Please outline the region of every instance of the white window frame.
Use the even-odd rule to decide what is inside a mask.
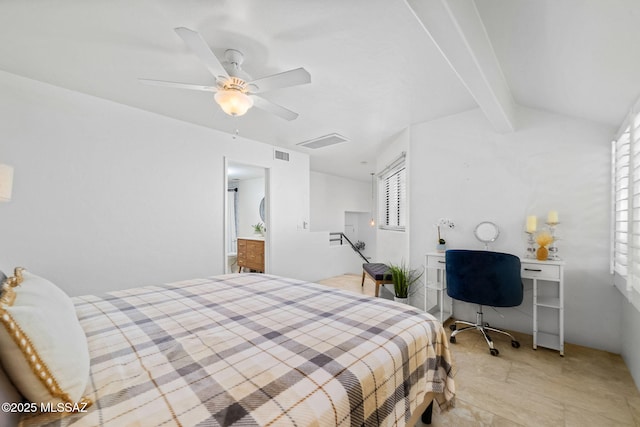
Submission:
[[[614,276],[614,284],[635,307],[640,311],[640,110],[637,104],[625,120],[612,144],[611,157],[611,185],[612,189],[611,206],[611,253],[610,262],[611,272]]]
[[[408,205],[407,196],[407,179],[406,156],[403,151],[402,155],[388,166],[379,174],[379,198],[380,202],[379,207],[379,229],[404,232],[406,229]]]

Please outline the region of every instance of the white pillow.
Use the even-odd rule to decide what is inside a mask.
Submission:
[[[73,303],[66,294],[52,283],[17,267],[15,276],[5,280],[0,299],[0,343],[0,360],[7,374],[25,398],[35,403],[89,403],[88,399],[83,399],[83,395],[88,382],[89,372],[89,355],[86,337],[78,321]]]

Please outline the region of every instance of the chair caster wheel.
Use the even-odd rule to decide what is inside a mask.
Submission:
[[[498,350],[494,348],[495,349],[490,349],[490,354],[493,356],[498,356],[499,352]]]
[[[449,324],[449,328],[451,331],[455,331],[456,330],[456,326],[455,323],[450,325]]]
[[[519,342],[514,340],[514,341],[511,342],[512,347],[514,348],[518,348],[520,347],[520,343]]]
[[[453,336],[451,336],[449,340],[451,342],[449,343],[454,343],[455,345],[456,341],[456,338]]]

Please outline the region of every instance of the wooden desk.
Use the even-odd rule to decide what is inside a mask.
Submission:
[[[242,268],[246,268],[264,273],[264,239],[250,238],[237,238],[237,262],[239,270],[237,271],[241,272]]]

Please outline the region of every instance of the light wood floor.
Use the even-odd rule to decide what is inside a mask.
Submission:
[[[565,357],[560,357],[558,352],[541,348],[532,350],[532,335],[513,333],[522,345],[519,349],[512,348],[508,339],[493,335],[494,342],[500,353],[498,357],[491,356],[484,340],[478,332],[466,332],[457,336],[457,344],[449,344],[454,360],[456,391],[456,408],[442,414],[435,407],[432,426],[565,426],[569,427],[596,426],[640,426],[640,394],[621,356],[581,346],[565,343]],[[374,296],[374,283],[367,279],[362,290],[360,275],[345,275],[321,281],[325,285]],[[447,322],[445,330],[450,333]]]

